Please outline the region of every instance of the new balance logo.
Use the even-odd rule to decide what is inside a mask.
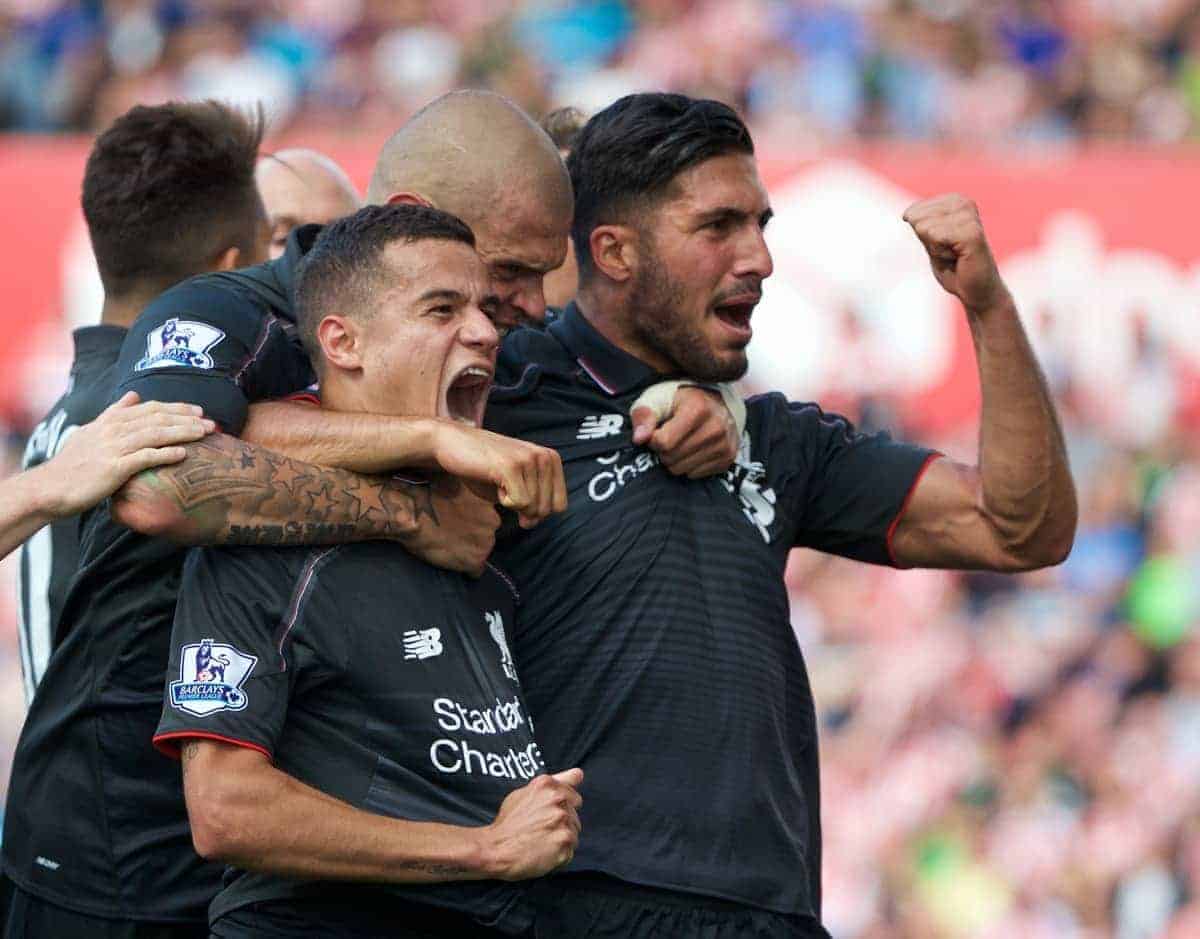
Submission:
[[[606,414],[586,417],[581,423],[577,435],[578,440],[591,440],[620,435],[625,417],[619,414]]]
[[[441,629],[431,628],[423,630],[409,630],[404,632],[402,637],[406,660],[415,659],[421,660],[440,655],[444,650],[441,640]]]

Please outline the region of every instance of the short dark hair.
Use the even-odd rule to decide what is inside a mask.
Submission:
[[[261,107],[249,116],[214,100],[134,107],[119,118],[97,138],[87,161],[82,188],[82,205],[102,282],[107,293],[118,295],[145,288],[162,289],[206,269],[228,247],[238,247],[245,254],[260,236],[263,208],[254,181],[255,162],[265,127]]]
[[[400,203],[368,206],[326,225],[297,268],[294,290],[294,304],[301,341],[315,365],[320,362],[320,349],[316,331],[321,319],[334,309],[352,314],[368,314],[373,311],[372,302],[384,273],[382,263],[384,250],[392,243],[401,241],[407,244],[427,240],[444,240],[460,242],[475,248],[475,236],[469,226],[455,215],[427,206]]]
[[[573,147],[575,142],[587,119],[585,114],[578,108],[566,106],[554,110],[546,114],[539,123],[541,127],[560,151],[570,151]]]
[[[620,221],[631,209],[644,206],[668,192],[673,180],[683,171],[705,160],[730,153],[754,154],[753,143],[748,129],[732,108],[718,101],[666,93],[640,93],[623,97],[592,117],[582,128],[566,161],[575,197],[572,236],[582,280],[590,274],[593,265],[589,245],[590,235],[598,225]]]

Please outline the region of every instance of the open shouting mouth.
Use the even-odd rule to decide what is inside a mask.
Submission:
[[[493,377],[492,367],[477,365],[470,365],[460,370],[449,383],[444,392],[442,414],[450,419],[477,427],[482,425],[484,411]]]

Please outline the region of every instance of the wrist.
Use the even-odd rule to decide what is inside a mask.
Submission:
[[[9,484],[18,487],[17,495],[19,502],[30,507],[29,517],[31,521],[43,525],[72,514],[67,495],[54,467],[46,462],[21,474]]]
[[[473,851],[478,872],[486,879],[503,879],[507,877],[510,866],[501,849],[499,840],[496,836],[494,824],[471,829],[475,836]]]
[[[986,319],[998,313],[1002,315],[1017,315],[1016,304],[1011,294],[1005,285],[1001,284],[986,302],[968,304],[964,302],[964,308],[969,317],[979,319]]]

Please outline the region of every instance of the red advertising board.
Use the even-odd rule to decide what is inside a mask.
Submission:
[[[1120,149],[969,152],[891,145],[793,157],[767,145],[759,160],[777,212],[769,236],[777,266],[755,320],[751,385],[778,387],[795,397],[817,397],[848,389],[876,391],[902,403],[914,429],[937,432],[970,420],[979,406],[970,341],[961,313],[929,276],[921,250],[899,217],[908,202],[944,191],[964,192],[978,202],[996,255],[1049,373],[1068,370],[1083,392],[1110,399],[1117,388],[1137,385],[1151,347],[1157,372],[1170,367],[1144,390],[1151,406],[1177,412],[1194,402],[1200,365],[1200,248],[1192,229],[1200,211],[1200,153]],[[8,217],[0,259],[0,415],[38,410],[57,394],[70,353],[67,331],[96,317],[99,296],[78,209],[79,182],[89,142],[77,138],[0,138],[0,195]],[[378,142],[314,141],[342,163],[361,186],[367,178]]]

